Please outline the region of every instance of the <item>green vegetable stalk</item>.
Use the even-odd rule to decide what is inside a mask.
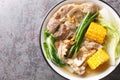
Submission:
[[[81,24],[78,28],[76,32],[75,42],[76,42],[70,49],[69,53],[67,57],[71,57],[71,55],[74,59],[77,55],[77,53],[79,49],[84,38],[84,36],[90,23],[94,20],[99,13],[100,12],[97,12],[91,16],[90,12],[88,12],[85,17],[81,23]]]
[[[44,32],[44,36],[46,41],[43,43],[45,52],[46,52],[46,56],[49,60],[53,61],[51,62],[58,66],[65,66],[65,62],[58,58],[60,57],[57,56],[57,52],[56,49],[54,45],[55,39],[53,35],[47,32],[49,31],[45,30]]]

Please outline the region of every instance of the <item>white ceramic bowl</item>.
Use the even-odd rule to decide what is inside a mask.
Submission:
[[[62,70],[58,67],[56,66],[50,61],[45,57],[45,52],[43,48],[43,44],[44,40],[43,30],[45,29],[50,18],[58,9],[59,8],[63,5],[73,2],[82,2],[89,1],[90,3],[90,1],[94,2],[98,5],[104,8],[106,8],[106,10],[108,10],[110,14],[116,22],[118,26],[120,23],[120,18],[117,13],[111,6],[106,3],[102,1],[96,0],[65,0],[63,1],[62,1],[54,6],[48,13],[45,17],[42,24],[40,31],[40,47],[43,55],[46,61],[51,68],[56,72],[62,76],[68,79],[73,80],[82,80],[80,79],[85,80],[95,80],[100,79],[108,75],[109,74],[116,68],[120,61],[120,58],[116,60],[116,65],[115,66],[111,66],[104,71],[98,74],[92,76],[84,77],[83,77],[72,75],[68,73],[63,70]]]

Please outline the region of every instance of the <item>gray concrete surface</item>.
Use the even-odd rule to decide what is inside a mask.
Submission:
[[[55,4],[61,1],[62,0],[0,0],[0,80],[66,80],[60,76],[50,69],[46,62],[45,61],[40,51],[39,46],[39,32],[40,28],[43,18],[48,10]],[[120,66],[118,66],[116,70],[105,78],[101,80],[120,80]],[[118,0],[105,0],[105,2],[106,2],[116,9],[119,14],[120,14],[120,1]]]

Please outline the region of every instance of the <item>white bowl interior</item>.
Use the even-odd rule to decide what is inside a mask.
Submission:
[[[106,76],[110,73],[116,68],[120,61],[120,58],[116,60],[116,65],[115,66],[111,66],[104,71],[100,73],[93,76],[83,77],[78,76],[74,75],[68,73],[63,70],[62,70],[58,67],[53,64],[52,62],[47,59],[47,61],[52,68],[58,73],[64,77],[72,80],[81,80],[79,79],[88,80],[88,79],[92,80],[90,79],[95,80],[100,79]],[[42,46],[43,53],[45,56],[45,52],[43,48],[44,37],[43,32],[46,27],[46,26],[48,22],[48,21],[52,15],[53,15],[56,10],[59,10],[57,9],[63,5],[74,2],[79,2],[83,1],[81,2],[89,1],[87,0],[66,0],[68,1],[64,1],[60,3],[50,11],[49,12],[49,13],[46,18],[43,24],[41,30],[42,28],[41,33],[41,39],[40,37],[41,41],[40,43]],[[112,18],[113,16],[113,20],[116,21],[117,24],[116,24],[119,30],[120,33],[120,26],[119,28],[120,23],[120,19],[116,12],[109,6],[105,3],[101,1],[97,0],[89,0],[90,1],[94,2],[98,5],[107,9],[108,11],[109,13],[110,11]]]

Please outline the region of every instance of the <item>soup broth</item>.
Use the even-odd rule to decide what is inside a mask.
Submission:
[[[95,75],[103,72],[108,68],[110,67],[110,62],[108,61],[98,67],[96,70],[91,70],[89,66],[86,67],[86,70],[85,75],[84,73],[81,77],[87,77]],[[73,72],[73,73],[69,71],[67,67],[59,67],[60,69],[69,75],[76,76],[80,77],[78,76],[80,75],[77,75],[77,74]]]

